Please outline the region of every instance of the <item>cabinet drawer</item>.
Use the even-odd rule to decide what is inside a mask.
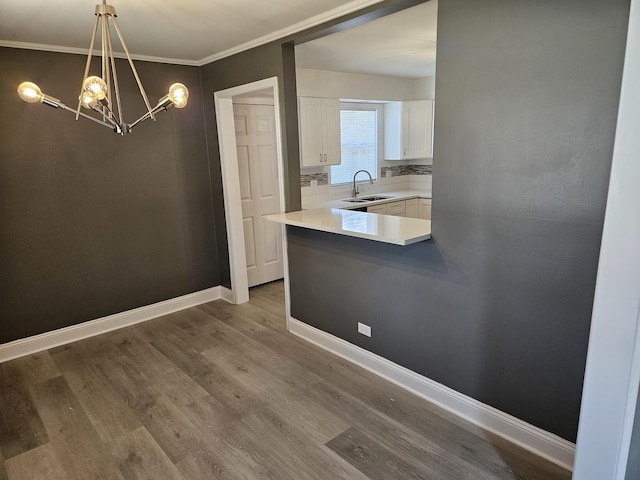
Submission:
[[[367,212],[369,213],[386,214],[387,214],[387,207],[386,203],[381,205],[371,206],[367,208]]]
[[[405,201],[399,201],[395,202],[391,202],[386,204],[387,208],[387,214],[392,215],[400,215],[404,216],[405,212]]]

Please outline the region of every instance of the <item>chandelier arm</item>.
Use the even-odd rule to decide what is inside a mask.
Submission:
[[[91,120],[104,126],[112,129],[117,125],[109,117],[108,120],[113,123],[107,123],[96,118],[86,114],[82,112],[79,112],[61,103],[58,103],[58,107],[63,109],[77,114],[78,115]]]
[[[118,36],[123,48],[136,80],[137,84],[146,106],[149,114],[151,118],[155,120],[154,113],[151,108],[148,98],[144,89],[141,82],[136,69],[118,25],[116,17],[112,17],[112,22],[116,30]]]
[[[122,122],[122,116],[121,111],[119,120],[115,115],[115,113],[111,108],[115,109],[112,102],[113,96],[114,84],[116,91],[116,95],[118,95],[117,86],[117,80],[112,79],[115,74],[115,67],[111,61],[113,57],[109,20],[115,14],[115,10],[114,13],[103,13],[104,35],[103,51],[104,59],[104,79],[106,79],[108,95],[107,96],[108,102],[106,106],[106,109],[114,120],[119,124]],[[106,4],[106,0],[102,1]]]
[[[110,31],[107,27],[108,52],[110,57],[111,69],[113,77],[115,96],[115,100],[117,105],[118,117],[118,123],[120,124],[124,123],[124,121],[120,96],[118,80],[116,66],[113,51]]]
[[[132,130],[135,126],[151,117],[149,112],[146,113],[138,119],[129,125],[129,129]],[[154,112],[154,114],[156,113],[158,112]]]
[[[106,105],[100,104],[100,110],[96,107],[91,107],[91,109],[97,112],[102,115],[104,119],[110,122],[114,125],[118,125],[121,123],[106,103]]]
[[[144,114],[137,120],[131,124],[130,124],[129,128],[132,129],[138,124],[150,118],[154,118],[151,116],[156,114],[162,110],[166,110],[172,105],[170,101],[167,100],[163,101],[161,100],[151,111]]]
[[[108,59],[108,48],[107,37],[109,16],[103,13],[99,13],[102,19],[101,30],[101,47],[102,45],[101,54],[101,77],[106,83],[106,97],[110,102],[111,96],[111,82]],[[102,109],[103,115],[103,122],[107,118],[104,114],[104,108]]]
[[[97,31],[98,23],[101,17],[96,16],[96,19],[94,23],[94,27],[91,39],[84,75],[82,81],[81,88],[79,96],[78,106],[76,112],[76,121],[81,113],[80,111],[82,102],[82,95],[84,80],[87,78],[90,66],[94,44],[95,42],[95,38]]]

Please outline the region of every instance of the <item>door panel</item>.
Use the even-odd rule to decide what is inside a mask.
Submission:
[[[273,264],[281,261],[280,255],[281,249],[281,244],[277,242],[279,239],[278,230],[280,230],[280,224],[272,222],[265,222],[265,235],[264,239],[265,245],[265,264]]]
[[[235,131],[236,135],[246,135],[247,133],[247,120],[246,116],[240,115],[241,116],[235,115],[234,117],[234,121]]]
[[[257,147],[257,151],[258,161],[260,165],[260,186],[261,200],[272,200],[278,197],[278,186],[277,167],[275,155],[275,149],[270,146],[261,145]]]
[[[256,269],[256,259],[255,236],[255,232],[253,218],[249,217],[247,218],[243,218],[243,223],[245,239],[245,251],[247,267],[249,269]]]
[[[245,240],[245,249],[247,257],[247,272],[249,287],[282,278],[284,274],[282,255],[282,238],[280,225],[265,221],[263,215],[280,212],[280,195],[276,149],[274,106],[264,105],[246,105],[234,104],[235,127],[239,170]]]
[[[247,146],[238,146],[237,148],[238,168],[239,172],[240,188],[241,200],[252,200],[251,185],[251,173],[249,163],[249,152]]]

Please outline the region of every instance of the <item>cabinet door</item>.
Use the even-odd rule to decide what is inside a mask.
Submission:
[[[384,112],[384,159],[389,160],[397,160],[427,158],[432,158],[433,114],[433,101],[429,100],[394,102],[385,103]]]
[[[418,213],[417,217],[423,219],[431,220],[431,199],[427,199],[419,198],[418,201]]]
[[[386,204],[387,208],[387,214],[391,215],[400,216],[405,216],[405,202],[406,201],[402,200],[400,201],[392,202]]]
[[[306,97],[299,97],[299,124],[301,167],[336,165],[341,164],[340,127],[340,105],[338,99],[329,99]]]
[[[399,160],[403,159],[404,149],[403,140],[402,117],[402,102],[389,102],[384,105],[384,160]]]
[[[418,199],[413,198],[415,199],[406,200],[405,203],[405,211],[406,217],[414,218],[418,218]]]
[[[412,101],[403,103],[403,140],[404,146],[403,159],[427,158],[432,157],[432,140],[433,106],[433,101]]]
[[[339,165],[341,162],[341,147],[340,124],[340,105],[338,100],[328,99],[324,99],[323,104],[323,165]]]
[[[300,145],[301,165],[302,167],[323,165],[323,140],[322,105],[318,98],[299,97],[299,119]]]

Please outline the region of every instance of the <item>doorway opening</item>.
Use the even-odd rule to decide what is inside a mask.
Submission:
[[[284,226],[266,221],[261,216],[271,213],[283,213],[285,209],[284,167],[277,77],[267,79],[216,92],[214,98],[221,158],[221,164],[230,267],[232,302],[238,304],[249,301],[249,287],[285,277],[285,305],[287,324],[289,316],[289,298],[287,274],[286,241]]]

